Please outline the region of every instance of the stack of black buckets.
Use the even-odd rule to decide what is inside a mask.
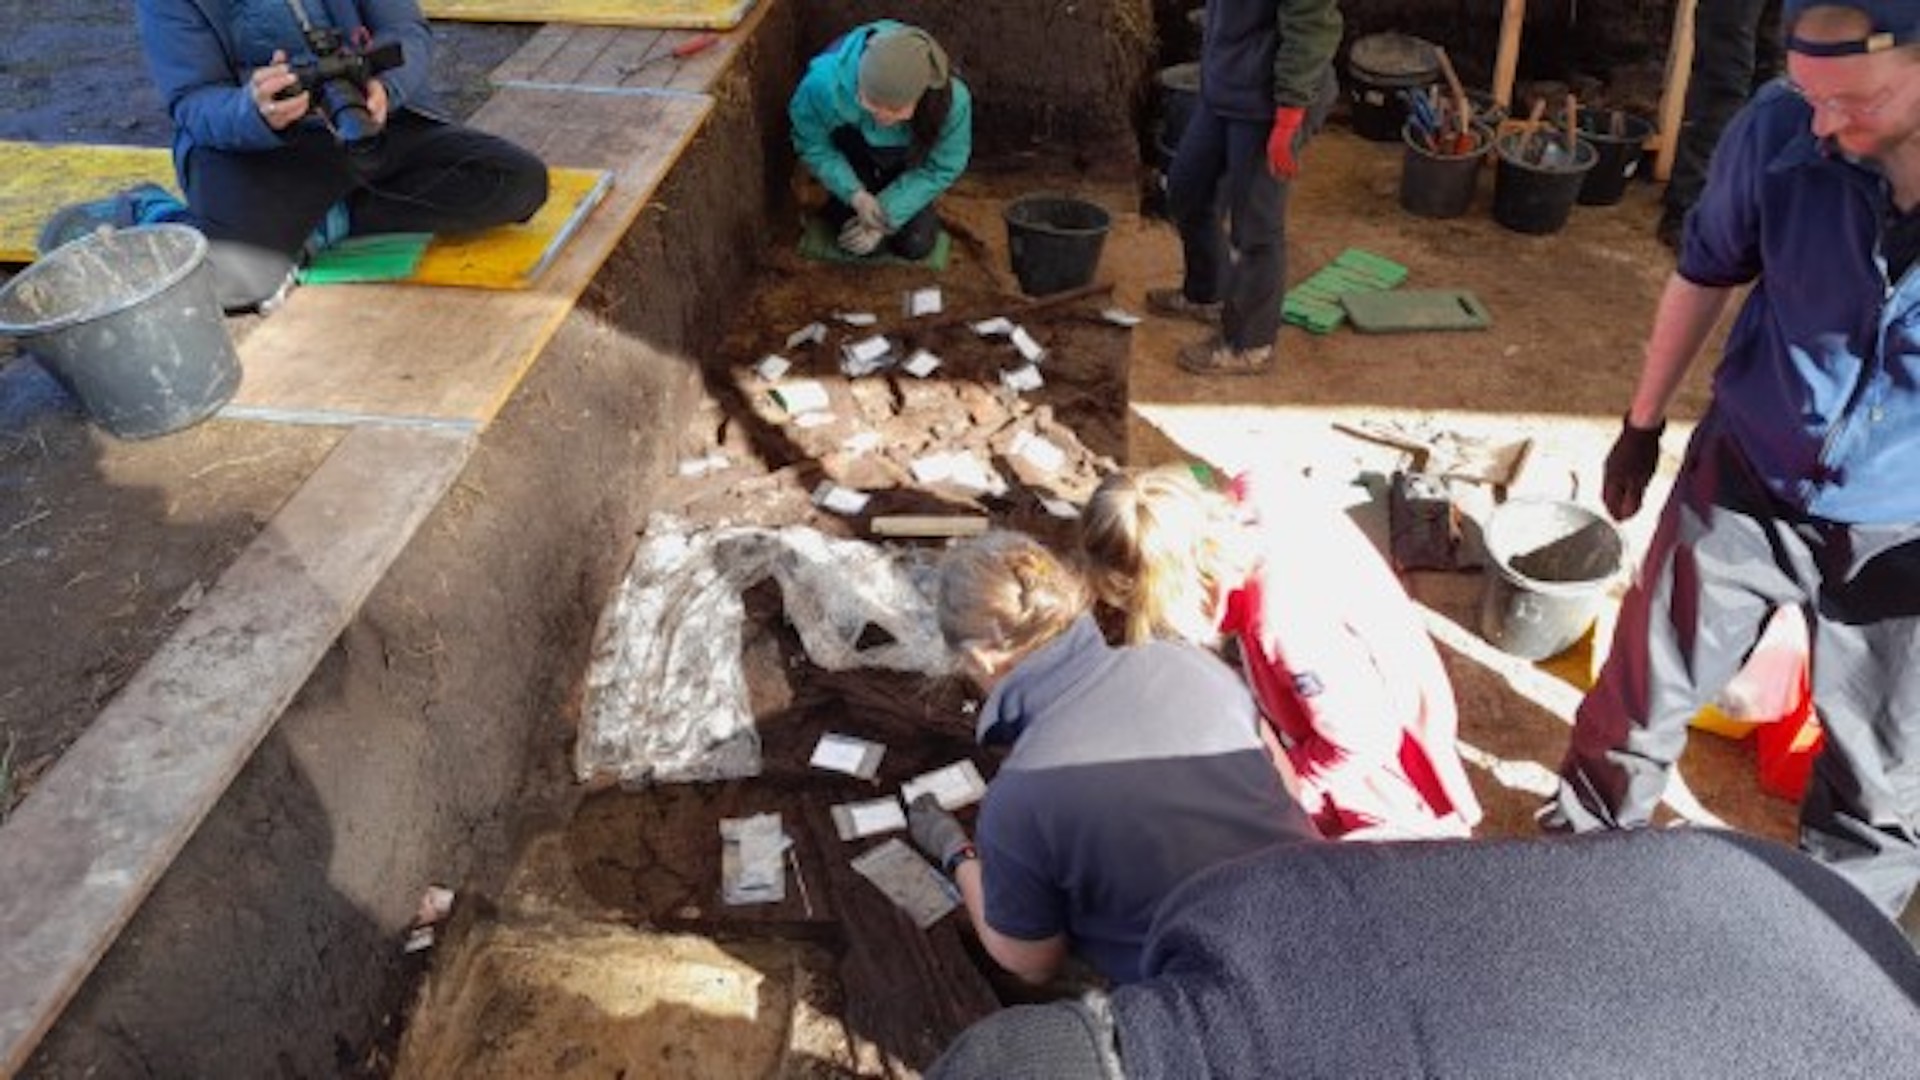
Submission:
[[[1441,68],[1431,42],[1391,32],[1357,38],[1349,52],[1346,79],[1354,133],[1373,141],[1403,143],[1404,161],[1400,190],[1401,206],[1412,214],[1435,218],[1456,217],[1468,211],[1488,152],[1497,158],[1493,217],[1503,226],[1527,234],[1555,233],[1566,224],[1574,204],[1605,206],[1619,202],[1640,165],[1643,147],[1654,126],[1639,116],[1579,111],[1578,136],[1572,153],[1526,154],[1528,134],[1518,131],[1495,137],[1508,114],[1488,94],[1469,92],[1472,127],[1468,148],[1462,153],[1440,153],[1417,135],[1409,122],[1408,98],[1441,87]]]

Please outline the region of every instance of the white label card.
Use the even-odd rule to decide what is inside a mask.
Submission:
[[[1044,387],[1045,381],[1038,368],[1031,363],[1013,370],[1003,372],[1001,378],[1003,385],[1008,389],[1020,394]]]
[[[1010,334],[1010,341],[1020,353],[1023,358],[1030,362],[1038,362],[1045,354],[1045,350],[1029,333],[1024,327],[1015,327]]]
[[[811,767],[863,778],[871,778],[885,749],[881,744],[851,736],[830,732],[822,735],[810,759]]]
[[[917,378],[926,378],[941,366],[942,362],[938,356],[924,349],[919,349],[903,364],[903,369]]]
[[[941,291],[938,287],[925,287],[909,291],[905,298],[905,312],[908,317],[916,318],[940,313],[943,309],[943,299]]]
[[[1007,318],[1000,316],[996,316],[970,324],[971,328],[978,336],[987,337],[1008,335],[1014,331],[1015,325]]]
[[[826,326],[819,322],[814,322],[790,333],[786,340],[786,347],[790,349],[819,343],[825,339],[827,332]]]
[[[958,762],[919,776],[902,785],[901,800],[909,805],[922,794],[932,794],[941,807],[949,811],[958,809],[978,801],[986,793],[986,784],[972,761],[964,759]]]

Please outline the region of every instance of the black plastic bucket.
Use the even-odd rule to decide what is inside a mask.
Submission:
[[[1398,141],[1408,110],[1399,92],[1410,89],[1420,93],[1439,80],[1440,72],[1433,44],[1420,38],[1394,33],[1379,33],[1355,40],[1348,54],[1349,96],[1353,129],[1361,137],[1378,142]]]
[[[1578,119],[1582,139],[1593,144],[1597,154],[1596,165],[1587,173],[1576,199],[1582,205],[1601,206],[1614,205],[1622,199],[1629,183],[1637,173],[1644,154],[1646,140],[1655,132],[1655,126],[1651,120],[1621,112],[1621,134],[1613,134],[1613,113],[1581,110]]]
[[[1593,168],[1598,156],[1593,146],[1584,139],[1577,140],[1571,160],[1559,163],[1529,162],[1522,155],[1525,133],[1513,132],[1499,138],[1495,144],[1498,157],[1493,215],[1498,223],[1517,232],[1540,235],[1554,233],[1565,226],[1587,173]],[[1558,135],[1545,135],[1557,146],[1561,145]]]
[[[17,338],[108,432],[126,439],[148,438],[183,429],[211,415],[234,394],[242,372],[206,267],[207,241],[197,230],[175,223],[97,232],[64,245],[31,265],[0,290],[0,335]]]
[[[1403,209],[1417,216],[1432,218],[1449,218],[1464,215],[1472,203],[1483,161],[1492,144],[1492,129],[1476,124],[1473,134],[1473,148],[1466,153],[1444,154],[1429,148],[1424,138],[1415,134],[1411,124],[1403,125],[1402,136],[1405,148],[1398,200]]]
[[[1200,82],[1200,65],[1196,63],[1183,63],[1161,69],[1156,76],[1162,122],[1163,139],[1167,145],[1177,145],[1198,102]]]
[[[1552,500],[1520,499],[1497,506],[1484,525],[1484,541],[1488,557],[1479,618],[1481,634],[1502,651],[1534,661],[1555,656],[1575,644],[1594,621],[1609,581],[1621,570],[1625,547],[1620,533],[1603,515],[1576,504]]]
[[[1111,222],[1111,214],[1098,204],[1064,195],[1036,194],[1022,197],[1008,206],[1003,214],[1007,226],[1011,264],[1024,294],[1044,296],[1089,284],[1094,276]]]

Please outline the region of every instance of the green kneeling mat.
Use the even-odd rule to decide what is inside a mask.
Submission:
[[[349,237],[315,254],[298,272],[298,280],[304,284],[326,284],[403,281],[411,277],[418,268],[433,237],[432,233],[394,233]]]
[[[1283,321],[1322,335],[1336,329],[1348,318],[1340,299],[1344,294],[1392,289],[1406,280],[1408,268],[1381,256],[1355,248],[1349,248],[1284,295]]]
[[[884,248],[872,255],[856,256],[839,248],[836,231],[817,215],[808,214],[804,218],[803,232],[799,244],[799,252],[803,257],[819,261],[867,265],[918,266],[937,271],[946,270],[951,250],[951,237],[944,228],[940,231],[930,252],[920,260],[908,260],[886,252]]]
[[[1429,290],[1356,291],[1341,295],[1340,300],[1356,330],[1369,333],[1412,332],[1439,330],[1485,330],[1491,323],[1491,314],[1473,293],[1459,289],[1434,289]]]

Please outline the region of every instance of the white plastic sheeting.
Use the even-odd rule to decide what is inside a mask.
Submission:
[[[785,611],[812,662],[825,669],[880,668],[936,675],[950,670],[933,611],[936,564],[924,553],[883,548],[862,541],[838,540],[802,526],[695,528],[670,516],[656,515],[598,626],[585,688],[581,729],[575,748],[575,770],[581,780],[614,779],[629,787],[657,781],[699,781],[758,775],[762,761],[742,659],[745,592],[771,576],[781,589]],[[890,641],[862,649],[858,643],[870,625],[884,630]]]

